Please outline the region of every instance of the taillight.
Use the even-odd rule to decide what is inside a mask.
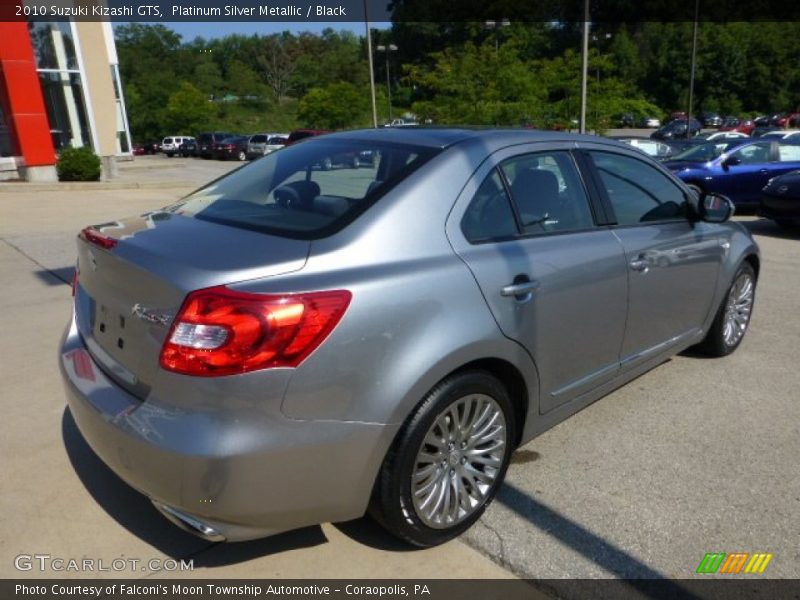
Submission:
[[[118,240],[104,235],[92,227],[86,227],[81,232],[79,236],[86,241],[107,250],[113,249],[117,245]]]
[[[167,370],[195,376],[215,376],[236,374],[273,367],[296,367],[323,342],[341,319],[351,299],[351,292],[342,290],[280,295],[255,294],[240,292],[221,286],[192,292],[188,295],[174,321],[160,356],[160,365]]]

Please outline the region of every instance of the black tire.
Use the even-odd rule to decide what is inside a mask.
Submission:
[[[385,458],[376,482],[370,507],[370,515],[391,533],[414,546],[429,547],[444,543],[460,535],[478,520],[495,495],[505,475],[516,441],[516,426],[513,407],[506,389],[495,377],[485,371],[466,371],[446,377],[430,391],[406,421]],[[456,522],[446,526],[432,527],[425,523],[418,513],[412,498],[412,475],[419,466],[417,462],[421,449],[431,446],[424,441],[434,424],[452,406],[466,398],[488,396],[500,410],[505,421],[505,442],[502,447],[502,460],[481,500]],[[450,495],[451,488],[447,477],[458,480],[462,490],[476,490],[466,479],[454,474],[460,460],[462,465],[465,461],[451,443],[448,456],[451,463],[443,460],[440,468],[437,459],[429,465],[437,473],[430,478],[438,478],[440,472]],[[452,502],[458,514],[462,506],[456,499]],[[483,467],[484,473],[491,473],[491,467]]]
[[[757,281],[754,269],[749,262],[743,262],[737,270],[731,284],[721,302],[714,320],[704,340],[698,345],[698,349],[711,357],[723,357],[729,355],[737,349],[746,334],[755,300],[756,286]],[[731,294],[742,276],[748,276],[752,282],[752,298],[748,315],[742,333],[732,342],[726,341],[725,331],[726,323],[726,315],[728,311]]]
[[[173,157],[173,153],[168,152],[166,153],[165,153],[168,158],[172,158]]]

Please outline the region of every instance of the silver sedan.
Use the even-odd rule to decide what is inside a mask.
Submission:
[[[59,358],[71,412],[89,445],[120,477],[147,496],[173,523],[211,540],[245,540],[325,521],[345,521],[369,512],[396,536],[420,546],[439,545],[474,524],[501,484],[514,449],[676,353],[696,344],[713,357],[734,352],[745,334],[753,306],[760,261],[758,248],[746,230],[728,220],[733,205],[721,195],[695,196],[681,181],[638,150],[603,138],[546,132],[408,128],[358,131],[316,137],[269,155],[216,181],[171,206],[139,216],[88,227],[79,234],[74,312],[65,332]],[[354,159],[367,154],[372,162],[354,167]]]

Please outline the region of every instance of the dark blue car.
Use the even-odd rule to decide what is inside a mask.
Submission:
[[[754,140],[747,139],[715,142],[689,148],[662,163],[691,187],[699,191],[720,193],[728,197],[740,208],[754,208],[758,206],[761,196],[761,191],[770,179],[796,169],[800,169],[800,144],[765,140]]]

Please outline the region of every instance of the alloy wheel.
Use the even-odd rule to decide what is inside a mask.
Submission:
[[[507,444],[507,427],[503,411],[494,399],[484,394],[471,394],[455,401],[437,416],[424,438],[416,457],[412,473],[411,492],[415,512],[425,525],[435,529],[449,528],[467,518],[484,504],[502,468]]]
[[[745,333],[748,325],[752,310],[755,288],[754,281],[750,274],[745,272],[739,275],[729,293],[726,305],[723,329],[723,340],[728,347],[736,345]]]

